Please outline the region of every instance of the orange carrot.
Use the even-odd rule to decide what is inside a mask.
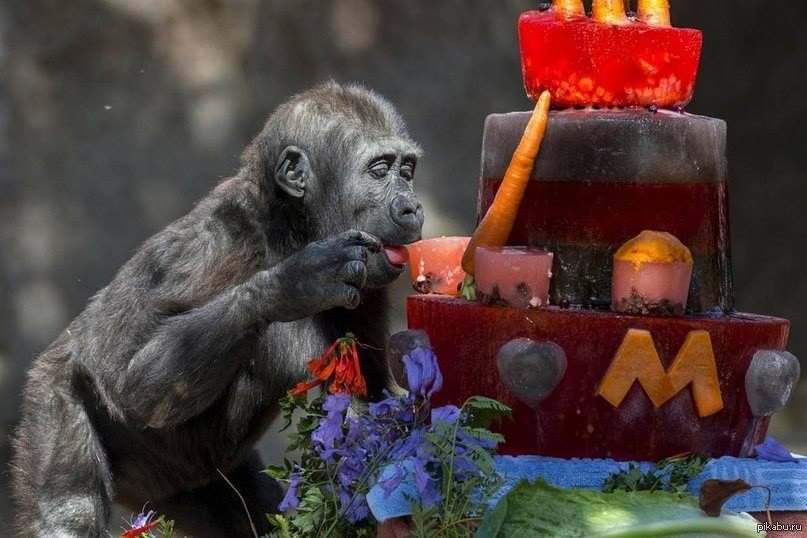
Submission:
[[[623,0],[593,0],[592,9],[593,15],[593,19],[598,22],[616,25],[628,23]]]
[[[474,275],[476,248],[480,246],[505,246],[511,232],[533,168],[546,128],[551,97],[549,91],[544,91],[539,98],[519,144],[513,156],[492,204],[476,230],[465,251],[462,262],[463,269],[470,275]]]
[[[670,27],[671,25],[669,0],[638,0],[638,16],[640,20],[645,22],[650,25],[664,27]]]
[[[564,18],[567,19],[575,17],[585,17],[585,9],[582,0],[553,0],[553,9]]]

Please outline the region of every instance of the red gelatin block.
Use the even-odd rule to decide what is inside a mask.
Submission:
[[[692,264],[683,262],[661,263],[657,262],[645,262],[637,269],[631,261],[615,260],[613,270],[612,309],[618,312],[634,314],[667,315],[683,315],[690,286],[692,271]]]
[[[461,265],[461,260],[469,242],[470,237],[442,237],[423,240],[408,246],[410,258],[410,272],[413,286],[415,290],[424,293],[455,296],[459,294],[459,288],[465,275]]]
[[[481,300],[521,308],[546,306],[549,302],[549,288],[552,272],[553,254],[542,250],[523,247],[480,247],[476,249],[475,276],[477,290],[483,296]]]
[[[553,108],[580,106],[622,107],[629,106],[656,106],[660,108],[677,108],[686,106],[692,98],[696,81],[702,45],[702,34],[699,30],[651,26],[643,22],[633,20],[623,25],[612,25],[594,21],[583,17],[565,20],[552,9],[545,12],[531,11],[522,14],[518,23],[524,81],[527,94],[535,101],[544,89],[551,91]]]
[[[459,404],[475,394],[499,399],[513,408],[513,420],[505,420],[498,429],[507,438],[501,452],[512,455],[535,454],[565,458],[613,458],[619,460],[655,461],[684,452],[739,456],[746,436],[752,434],[754,444],[763,441],[769,419],[763,418],[757,428],[746,396],[745,375],[755,353],[760,350],[785,350],[790,324],[784,319],[736,313],[719,316],[656,317],[624,315],[601,311],[555,308],[522,309],[482,305],[459,299],[420,295],[407,298],[408,328],[427,331],[446,381],[443,390],[434,396],[434,405]],[[721,407],[699,412],[695,385],[688,384],[670,398],[661,398],[658,408],[641,383],[634,383],[622,399],[610,402],[598,393],[627,336],[636,331],[648,331],[662,367],[669,375],[659,382],[675,381],[674,360],[686,350],[693,337],[708,338],[712,351],[720,388]],[[539,342],[551,342],[562,348],[568,361],[565,375],[553,392],[536,407],[529,407],[508,391],[497,372],[497,354],[502,345],[516,338],[530,338]]]

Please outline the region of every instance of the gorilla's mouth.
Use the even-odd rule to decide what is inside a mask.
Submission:
[[[397,245],[390,245],[384,244],[383,249],[384,253],[389,263],[397,268],[401,268],[409,261],[409,254],[407,249],[405,246]]]

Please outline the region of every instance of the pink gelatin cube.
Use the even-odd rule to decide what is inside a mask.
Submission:
[[[548,304],[549,287],[552,274],[553,253],[526,247],[480,247],[476,249],[475,262],[475,281],[477,290],[482,296],[482,301],[522,308],[544,306]]]
[[[459,294],[459,289],[465,275],[461,265],[462,257],[470,240],[470,237],[441,237],[425,240],[409,245],[410,269],[413,287],[417,292],[455,296]]]
[[[618,260],[614,262],[612,289],[612,305],[615,311],[636,314],[656,314],[669,315],[682,314],[687,302],[693,265],[685,262],[643,262],[637,269],[632,261]]]

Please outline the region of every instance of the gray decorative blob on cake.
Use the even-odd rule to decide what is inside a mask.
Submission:
[[[497,364],[500,377],[510,392],[525,404],[531,407],[535,407],[553,392],[565,375],[567,364],[566,354],[560,346],[551,342],[539,342],[526,338],[519,338],[510,341],[502,346],[497,355]]]

